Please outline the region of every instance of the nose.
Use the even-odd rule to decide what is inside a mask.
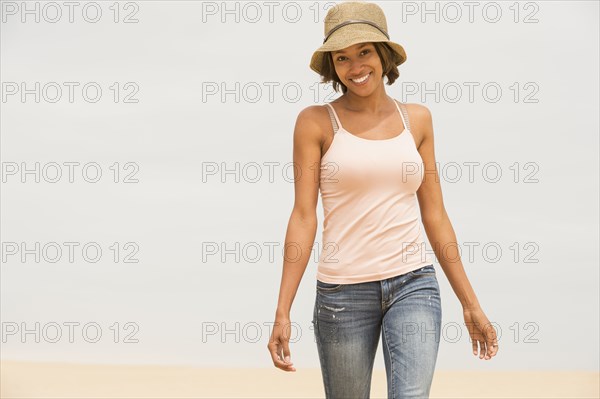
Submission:
[[[352,61],[351,64],[349,71],[350,71],[350,76],[357,77],[361,77],[365,70],[361,61]]]

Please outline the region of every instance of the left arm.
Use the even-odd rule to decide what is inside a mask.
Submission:
[[[496,355],[497,349],[497,334],[482,310],[473,288],[469,281],[460,258],[456,236],[450,220],[444,206],[439,176],[437,172],[434,149],[434,139],[432,117],[428,108],[419,104],[411,104],[406,106],[411,122],[411,130],[415,132],[415,140],[424,165],[424,175],[422,183],[417,192],[417,196],[421,213],[421,217],[427,237],[440,264],[451,286],[462,306],[466,322],[475,324],[474,331],[469,330],[473,339],[474,354],[476,354],[477,342],[480,341],[481,351],[480,358],[483,357],[484,347],[488,348],[486,360]],[[480,324],[487,328],[485,332],[479,328]]]

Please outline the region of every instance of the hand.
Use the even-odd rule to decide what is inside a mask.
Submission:
[[[289,318],[280,317],[276,317],[272,334],[269,342],[267,346],[271,355],[274,365],[284,371],[296,371],[291,360],[291,354],[289,348],[289,342],[291,331],[291,323]]]
[[[477,355],[478,342],[480,351],[479,358],[482,359],[485,355],[485,360],[489,360],[498,353],[498,349],[497,332],[479,306],[474,308],[463,308],[463,314],[465,322],[468,328],[472,343],[473,353],[476,357]]]

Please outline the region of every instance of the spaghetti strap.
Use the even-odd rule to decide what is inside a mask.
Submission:
[[[408,114],[404,104],[396,100],[394,100],[399,111],[404,124],[405,129],[409,131],[410,131],[410,128]]]
[[[330,107],[328,109],[332,123],[334,127],[334,134],[336,133],[338,129],[342,127],[342,126],[333,106],[329,103],[325,103]]]
[[[342,126],[341,123],[333,106],[329,103],[324,103],[328,106],[328,110],[333,127],[334,131],[334,135]],[[406,110],[405,105],[394,99],[394,101],[399,112],[405,128],[406,130],[410,131],[410,128],[408,114]]]

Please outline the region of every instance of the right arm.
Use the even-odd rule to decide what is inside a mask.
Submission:
[[[312,251],[318,223],[316,212],[318,196],[320,174],[321,144],[323,136],[322,125],[318,123],[320,110],[318,106],[309,106],[300,112],[297,118],[293,138],[293,153],[295,198],[293,208],[289,220],[285,239],[282,275],[272,337],[269,342],[268,347],[275,366],[285,371],[296,371],[291,362],[284,362],[285,358],[290,356],[289,344],[290,332],[290,315],[292,304]]]

